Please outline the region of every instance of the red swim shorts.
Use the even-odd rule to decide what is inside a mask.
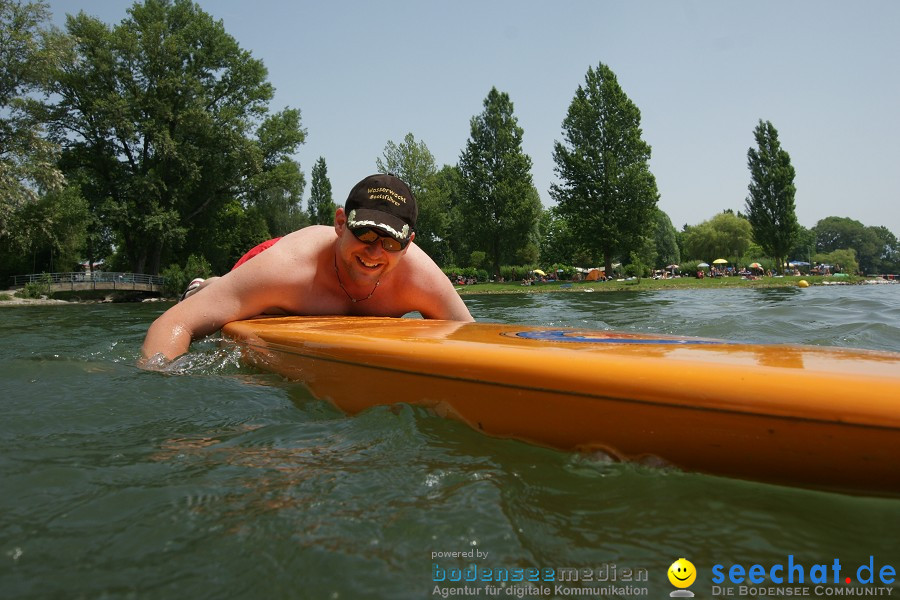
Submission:
[[[234,270],[255,256],[269,248],[281,239],[281,237],[277,237],[266,241],[254,247],[242,256],[232,268]]]

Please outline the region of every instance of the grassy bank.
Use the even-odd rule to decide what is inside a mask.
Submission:
[[[800,280],[805,280],[811,285],[822,285],[826,283],[860,283],[865,278],[859,277],[838,278],[819,276],[792,276],[788,277],[765,277],[758,279],[748,280],[737,277],[710,278],[698,279],[693,277],[659,280],[644,278],[638,280],[597,282],[559,282],[537,283],[525,287],[518,282],[508,283],[481,283],[469,286],[456,286],[461,295],[562,292],[573,292],[594,291],[598,292],[621,291],[649,291],[671,289],[753,288],[766,288],[797,287]]]

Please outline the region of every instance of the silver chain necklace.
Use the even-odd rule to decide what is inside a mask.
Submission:
[[[347,290],[341,280],[336,260],[336,253],[334,256],[334,266],[337,278],[340,286],[350,300],[354,303],[361,302],[369,299],[374,294],[378,287],[380,283],[380,276],[372,290],[365,298],[359,299],[354,298]]]

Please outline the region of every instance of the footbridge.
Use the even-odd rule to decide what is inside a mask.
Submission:
[[[13,288],[20,288],[30,283],[37,284],[48,292],[94,290],[117,290],[128,291],[161,292],[165,278],[161,276],[133,273],[95,271],[93,272],[76,272],[46,273],[19,275],[11,277]]]

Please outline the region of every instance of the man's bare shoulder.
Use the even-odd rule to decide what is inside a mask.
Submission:
[[[272,306],[276,298],[285,297],[285,293],[289,290],[293,291],[292,296],[298,291],[302,292],[312,285],[318,271],[324,263],[324,258],[334,240],[334,229],[323,226],[312,226],[288,234],[269,247],[223,277],[223,283],[229,283],[231,291],[242,298],[264,298],[266,303]]]
[[[330,250],[335,238],[334,228],[326,226],[310,226],[291,233],[285,236],[267,250],[247,263],[259,260],[253,265],[257,267],[270,268],[277,267],[289,269],[279,275],[283,277],[289,277],[293,274],[299,274],[308,269],[312,271],[323,255]]]
[[[320,252],[335,241],[335,231],[333,227],[322,225],[313,225],[293,232],[284,236],[276,245],[281,247],[284,250],[288,250],[293,254],[305,253],[310,254]]]
[[[413,242],[409,247],[402,263],[402,277],[406,280],[405,283],[414,285],[420,283],[426,287],[432,285],[435,279],[446,278],[440,268],[431,257],[415,244]]]

